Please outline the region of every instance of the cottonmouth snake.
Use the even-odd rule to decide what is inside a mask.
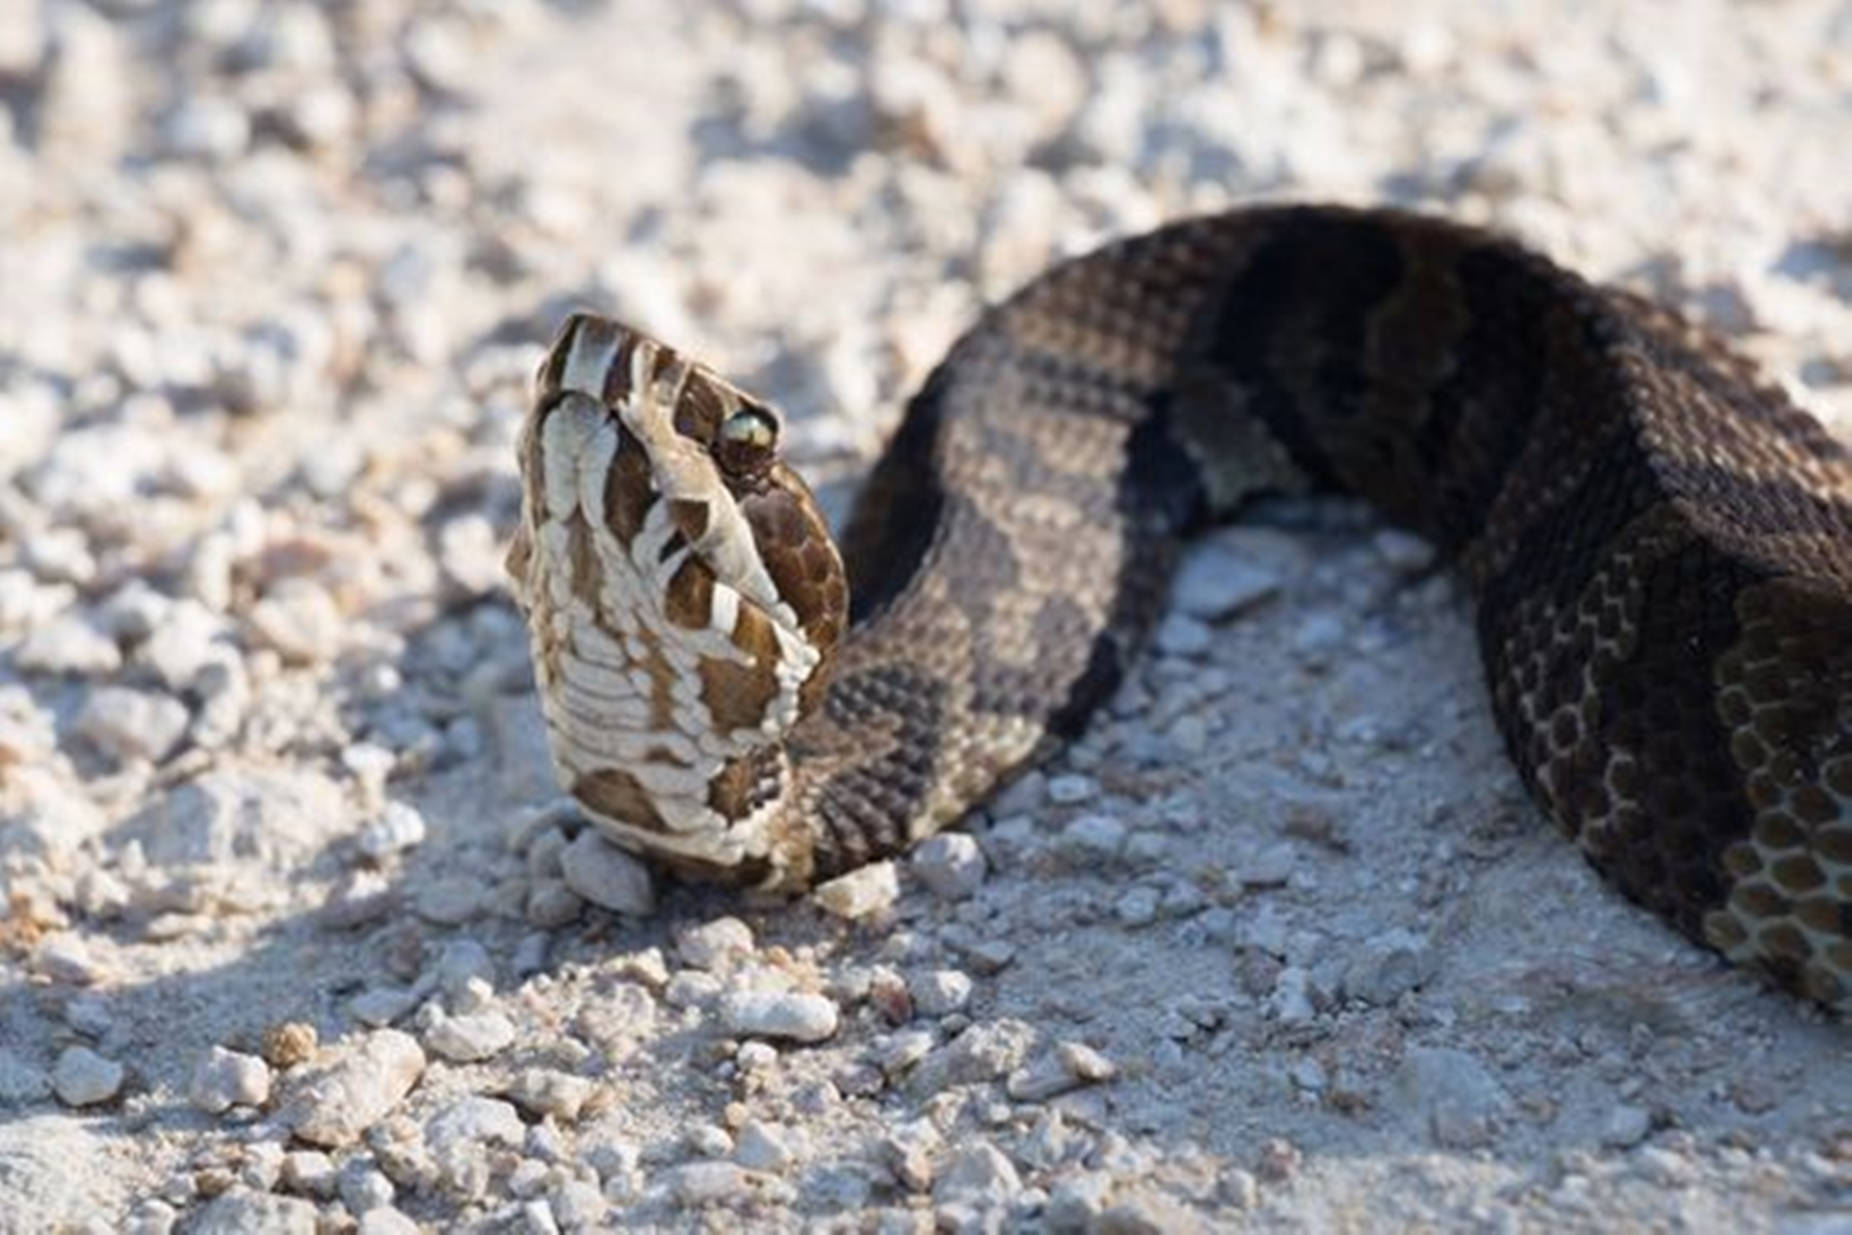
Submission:
[[[570,318],[544,361],[519,449],[525,508],[508,564],[525,612],[557,773],[579,803],[618,841],[695,874],[789,890],[894,852],[956,820],[1009,774],[1073,733],[1121,677],[1160,609],[1181,533],[1263,491],[1349,490],[1437,544],[1470,586],[1495,714],[1512,758],[1535,797],[1611,880],[1687,934],[1842,1012],[1852,1008],[1852,454],[1734,353],[1662,307],[1585,281],[1515,243],[1455,224],[1388,211],[1278,206],[1184,221],[1058,265],[978,320],[915,396],[851,517],[840,558],[805,485],[777,456],[778,418],[766,405],[649,336],[587,314]]]

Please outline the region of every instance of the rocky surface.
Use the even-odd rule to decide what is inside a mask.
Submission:
[[[656,881],[556,807],[501,553],[517,504],[510,444],[538,350],[570,304],[620,312],[705,355],[790,409],[792,450],[838,510],[910,390],[973,311],[1058,256],[1192,209],[1287,196],[1414,204],[1511,229],[1593,274],[1664,296],[1732,334],[1842,431],[1852,428],[1852,182],[1843,173],[1852,22],[1831,0],[1685,5],[1050,3],[1016,0],[735,0],[686,8],[639,2],[25,0],[0,6],[0,1227],[24,1231],[842,1229],[1841,1229],[1852,1198],[1852,1065],[1843,1028],[1721,966],[1603,888],[1522,796],[1489,723],[1463,602],[1420,545],[1339,503],[1284,508],[1196,547],[1152,655],[1080,743],[980,812],[971,829],[789,907]]]

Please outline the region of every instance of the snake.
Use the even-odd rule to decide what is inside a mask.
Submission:
[[[791,894],[904,850],[964,817],[1006,781],[1076,736],[1133,664],[1165,607],[1168,581],[1187,537],[1268,495],[1346,492],[1430,542],[1470,596],[1494,720],[1528,792],[1607,880],[1696,942],[1841,1015],[1852,1010],[1852,452],[1724,340],[1648,297],[1590,282],[1515,239],[1443,218],[1393,209],[1286,203],[1183,219],[1059,262],[980,314],[912,396],[836,541],[807,484],[783,458],[780,411],[652,335],[587,311],[571,314],[544,357],[516,446],[523,498],[506,565],[525,623],[554,773],[588,818],[614,841],[679,875]]]

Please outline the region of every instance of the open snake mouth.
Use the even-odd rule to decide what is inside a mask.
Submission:
[[[605,319],[577,314],[565,324],[543,364],[520,448],[525,495],[522,524],[509,555],[510,574],[527,611],[556,765],[575,796],[637,844],[689,859],[706,856],[686,838],[727,830],[726,851],[763,849],[755,820],[776,775],[767,750],[819,702],[848,607],[840,562],[807,487],[777,458],[778,417],[772,410],[646,335]]]
[[[588,518],[602,522],[638,563],[668,586],[685,565],[700,564],[712,585],[715,625],[730,627],[727,610],[745,600],[788,635],[801,635],[802,621],[777,588],[743,499],[763,489],[779,426],[775,413],[741,394],[709,371],[639,333],[613,322],[577,315],[566,324],[542,375],[543,387],[551,387],[537,425],[536,461],[549,516],[566,517],[575,506]],[[743,458],[726,426],[742,424],[760,431],[755,457]]]

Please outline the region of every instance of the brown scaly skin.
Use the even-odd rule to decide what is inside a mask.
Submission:
[[[828,686],[806,685],[801,720],[755,745],[752,852],[728,851],[725,826],[676,844],[681,866],[790,889],[891,853],[956,820],[1009,773],[1074,732],[1119,679],[1155,618],[1180,534],[1264,491],[1351,490],[1440,545],[1474,591],[1487,680],[1509,752],[1538,801],[1615,884],[1691,936],[1842,1012],[1852,1007],[1852,455],[1735,354],[1664,309],[1590,284],[1511,242],[1451,224],[1388,211],[1255,208],[1177,224],[1057,266],[985,316],[956,344],[916,398],[872,477],[843,540],[855,607]],[[785,542],[753,522],[764,560],[810,553],[793,595],[829,593],[829,555],[809,548],[810,524],[789,520]],[[592,366],[569,325],[544,371],[536,417],[558,398],[564,370]],[[659,853],[662,831],[583,794],[623,842]],[[512,560],[542,655],[549,605],[519,544]],[[688,399],[748,400],[705,370]],[[523,459],[531,503],[545,460]]]

